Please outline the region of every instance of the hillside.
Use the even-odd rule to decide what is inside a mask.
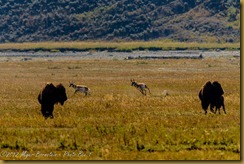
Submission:
[[[54,0],[50,1],[46,0],[0,0],[0,43],[12,42],[47,41],[76,41],[95,40],[118,41],[122,40],[126,41],[137,40],[151,40],[168,39],[177,41],[216,42],[240,42],[240,0],[177,0],[119,0]]]

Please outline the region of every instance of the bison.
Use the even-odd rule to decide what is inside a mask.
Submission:
[[[51,83],[47,83],[46,85],[39,94],[38,96],[38,100],[41,105],[41,112],[42,114],[45,118],[46,119],[50,117],[50,118],[54,118],[53,117],[54,104],[60,103],[62,106],[67,99],[65,88],[62,84],[55,86]]]
[[[220,83],[216,81],[215,81],[212,83],[209,81],[205,83],[199,92],[199,98],[201,101],[201,105],[206,114],[207,114],[207,110],[209,105],[210,105],[210,108],[211,112],[216,113],[216,112],[218,109],[220,114],[220,107],[222,106],[225,113],[224,98],[222,95],[224,94],[224,92],[222,88]],[[216,109],[214,112],[213,108],[216,107]]]

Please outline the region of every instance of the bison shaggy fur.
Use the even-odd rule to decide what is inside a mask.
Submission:
[[[199,98],[201,101],[201,105],[206,114],[207,114],[207,110],[210,104],[210,108],[211,112],[216,113],[216,112],[218,109],[220,114],[220,110],[221,106],[222,106],[225,113],[226,113],[224,103],[224,97],[222,96],[224,93],[224,92],[222,88],[220,83],[216,81],[215,81],[212,83],[209,81],[204,84],[199,92]],[[215,106],[216,110],[214,111],[213,109]]]
[[[55,86],[51,83],[47,83],[46,85],[39,94],[38,96],[38,100],[41,105],[41,112],[42,114],[46,119],[50,117],[51,118],[53,118],[53,114],[54,106],[55,104],[60,103],[62,106],[67,99],[65,88],[62,84]]]

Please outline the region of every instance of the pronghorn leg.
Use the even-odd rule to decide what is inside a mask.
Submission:
[[[143,89],[141,89],[141,93],[144,95],[146,95],[146,94]]]
[[[145,88],[147,88],[150,94],[151,94],[150,90],[146,85]]]
[[[75,90],[74,94],[75,94],[80,90]]]
[[[141,93],[144,95],[146,95],[146,90],[141,90]]]
[[[144,93],[141,89],[140,91],[144,96]]]
[[[141,88],[137,88],[138,92],[139,90],[143,95],[143,90]]]
[[[85,96],[90,95],[89,89],[88,87],[85,91]]]

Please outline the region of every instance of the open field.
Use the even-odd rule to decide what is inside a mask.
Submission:
[[[88,59],[84,60],[75,60],[64,58],[46,60],[41,58],[37,60],[0,60],[1,67],[0,72],[0,108],[1,112],[0,119],[0,159],[5,160],[114,160],[240,160],[240,58],[230,55],[226,56],[198,59],[135,60]],[[37,99],[38,92],[44,87],[46,82],[61,83],[65,85],[68,99],[63,106],[55,105],[54,119],[43,119]],[[202,85],[208,80],[212,81],[216,80],[220,82],[225,92],[224,96],[227,114],[214,114],[209,112],[206,116],[201,108],[198,93]],[[84,84],[91,88],[91,95],[86,97],[80,93],[73,95],[74,89],[68,87],[70,80],[80,84]],[[151,90],[152,95],[142,96],[129,82],[132,77],[139,82],[145,82]]]

